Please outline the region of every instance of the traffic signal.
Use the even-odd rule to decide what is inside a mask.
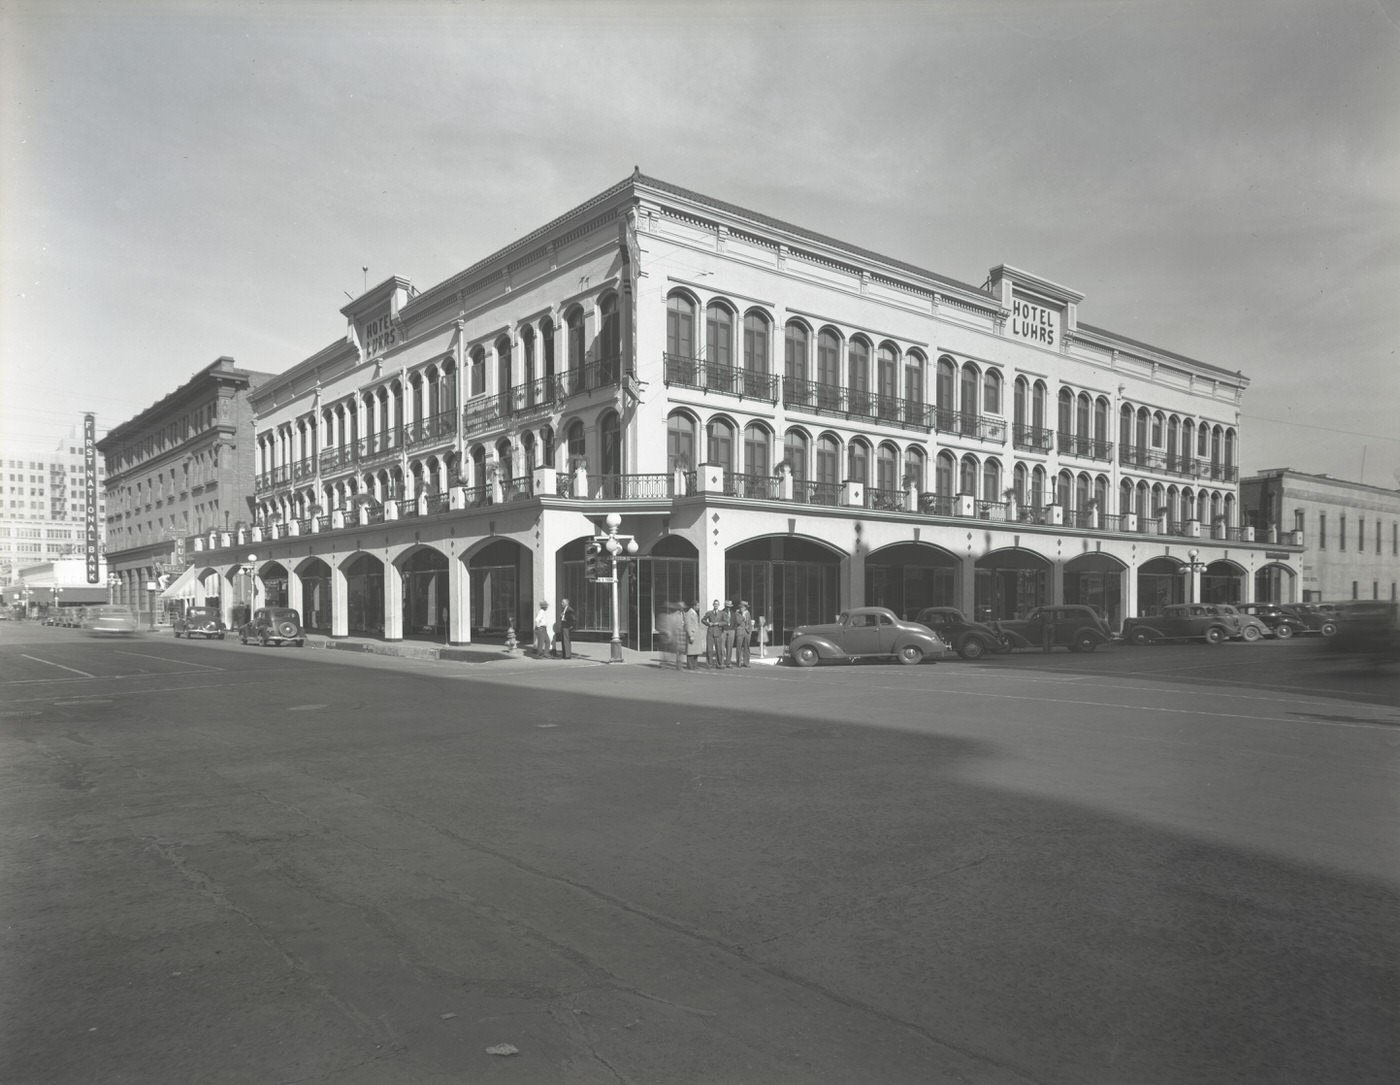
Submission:
[[[595,540],[586,543],[584,551],[585,557],[585,570],[587,579],[591,581],[607,578],[610,574],[607,556],[599,542]]]

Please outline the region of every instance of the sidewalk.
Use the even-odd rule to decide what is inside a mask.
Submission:
[[[351,637],[333,637],[311,634],[306,637],[307,648],[366,653],[383,656],[480,664],[525,660],[558,667],[588,666],[611,663],[611,646],[608,642],[574,641],[571,659],[548,657],[540,660],[532,650],[518,646],[513,651],[492,643],[450,646],[418,640],[386,641],[373,638]],[[658,652],[644,652],[622,646],[622,662],[636,665],[659,664],[662,658]],[[777,665],[782,655],[770,649],[767,658],[760,658],[755,651],[751,661],[754,666]],[[701,656],[700,669],[706,670]]]

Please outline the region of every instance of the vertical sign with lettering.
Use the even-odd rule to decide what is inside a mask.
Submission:
[[[100,580],[100,568],[97,477],[95,437],[95,415],[87,412],[84,416],[84,500],[86,579],[88,584],[98,584]]]

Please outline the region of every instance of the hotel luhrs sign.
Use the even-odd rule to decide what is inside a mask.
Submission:
[[[1060,343],[1062,312],[1059,308],[1046,305],[1016,293],[1013,297],[1009,334],[1014,338],[1052,348]]]

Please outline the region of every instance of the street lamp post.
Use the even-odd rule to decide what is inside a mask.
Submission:
[[[1187,603],[1196,603],[1195,579],[1197,572],[1205,567],[1205,563],[1198,560],[1199,556],[1199,550],[1193,548],[1188,551],[1189,562],[1183,564],[1183,571],[1187,577]]]
[[[627,560],[637,553],[638,547],[634,537],[617,533],[622,518],[616,513],[611,513],[606,516],[607,535],[598,539],[605,551],[610,555],[612,575],[612,636],[610,646],[610,663],[623,663],[621,645],[618,584],[618,564],[620,560]]]
[[[251,552],[244,563],[240,567],[240,571],[248,578],[247,593],[247,614],[245,622],[250,622],[253,616],[255,587],[254,575],[256,567],[257,555]]]
[[[116,592],[121,583],[121,579],[114,575],[109,575],[107,585],[109,588],[109,605],[116,605]]]
[[[149,580],[144,583],[148,594],[149,615],[148,613],[148,631],[155,632],[155,598],[157,587],[157,581],[153,580]]]

